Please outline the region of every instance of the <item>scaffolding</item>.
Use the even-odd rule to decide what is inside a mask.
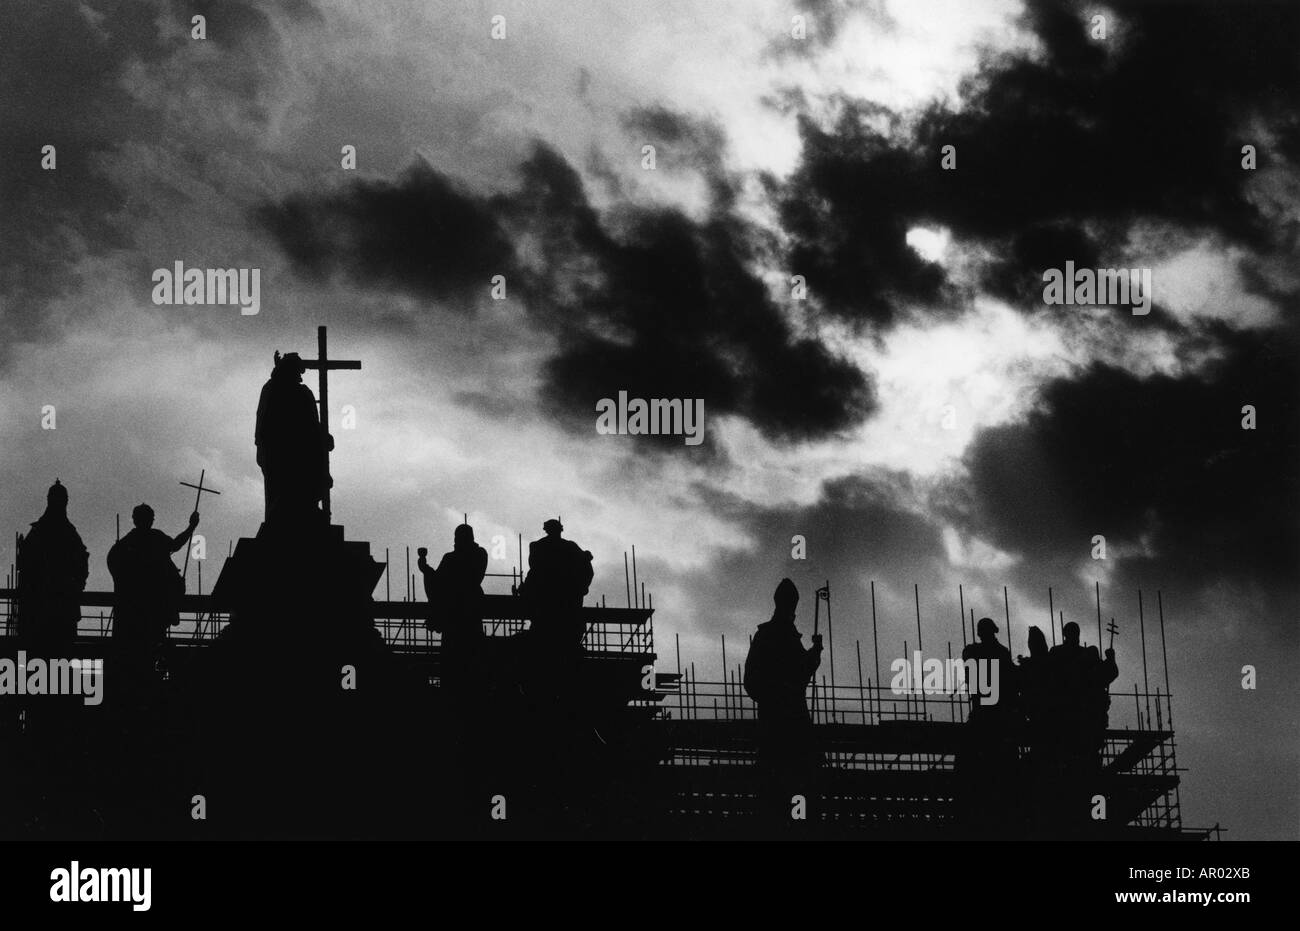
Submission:
[[[958,689],[895,688],[880,679],[879,638],[872,582],[872,643],[874,676],[864,675],[862,641],[853,641],[856,683],[836,682],[833,664],[808,685],[805,698],[824,764],[820,774],[824,820],[880,828],[928,827],[940,832],[957,824],[958,763],[965,741],[970,695],[964,681]],[[757,707],[744,690],[744,662],[728,661],[726,637],[721,640],[721,676],[701,675],[694,662],[682,664],[679,638],[675,672],[658,677],[669,752],[661,763],[675,793],[674,814],[686,818],[750,817],[758,800]],[[1157,598],[1164,685],[1151,688],[1146,649],[1144,601],[1138,592],[1143,684],[1111,686],[1108,724],[1101,750],[1098,788],[1108,800],[1107,820],[1119,833],[1137,837],[1205,838],[1218,835],[1220,828],[1188,829],[1183,826],[1165,642],[1163,595]],[[963,640],[975,637],[974,611],[967,614],[963,590],[958,590]],[[834,650],[828,584],[818,594],[827,604],[826,632],[830,656]],[[1023,737],[1015,742],[1017,764],[1025,765],[1033,748]],[[918,651],[922,640],[919,589],[915,589]],[[1010,601],[1004,588],[1005,621],[1010,626]],[[910,663],[910,645],[905,639],[901,656]],[[946,643],[947,661],[954,662],[952,641]],[[1097,585],[1098,629],[1100,639],[1100,589]],[[1063,623],[1063,615],[1052,613],[1053,623]]]
[[[652,599],[635,575],[634,561],[627,566],[627,607],[609,607],[604,597],[580,609],[585,626],[583,650],[587,672],[602,667],[608,674],[583,676],[586,703],[621,709],[625,720],[650,727],[638,738],[650,744],[655,777],[670,817],[718,824],[753,815],[757,797],[757,709],[743,687],[744,667],[722,638],[722,675],[701,675],[694,662],[683,663],[678,638],[675,672],[655,672],[648,691],[645,672],[656,668]],[[943,833],[957,825],[958,765],[969,715],[969,694],[963,689],[931,693],[922,688],[899,692],[880,678],[880,648],[872,583],[871,673],[864,670],[862,641],[853,640],[854,682],[837,681],[833,663],[807,687],[806,701],[824,764],[819,781],[823,798],[818,817],[843,828]],[[1220,829],[1196,830],[1183,827],[1164,630],[1163,595],[1156,595],[1164,681],[1151,688],[1146,652],[1145,601],[1138,593],[1138,628],[1142,643],[1142,680],[1111,687],[1108,725],[1101,753],[1100,782],[1117,835],[1137,838],[1218,837]],[[419,600],[408,552],[403,597],[391,598],[391,582],[385,578],[385,599],[372,602],[374,625],[390,649],[427,673],[428,684],[437,686],[441,636],[424,626],[428,604]],[[483,596],[483,629],[490,643],[523,633],[529,625],[527,602],[516,594],[523,575],[518,570],[489,576],[488,586],[509,590]],[[209,595],[198,593],[182,597],[180,623],[168,632],[168,645],[184,651],[212,644],[231,619]],[[112,593],[85,592],[78,639],[90,655],[103,650],[112,631]],[[12,568],[0,596],[0,634],[12,638],[16,581]],[[975,617],[958,590],[963,642],[974,640]],[[828,582],[817,598],[825,602],[830,654],[835,655]],[[918,649],[922,641],[919,587],[915,592]],[[1032,749],[1022,740],[1015,749],[1023,761]],[[1011,608],[1004,588],[1005,622],[1011,624]],[[1098,585],[1097,631],[1101,635],[1100,589]],[[954,646],[949,640],[945,653],[952,662]],[[904,640],[902,657],[911,656]]]
[[[628,608],[609,607],[603,598],[579,609],[585,628],[582,646],[587,656],[654,660],[653,599],[643,592],[636,596],[630,586]],[[437,656],[441,646],[441,634],[429,630],[424,623],[429,605],[417,597],[417,577],[410,572],[410,547],[406,548],[405,593],[398,599],[392,599],[391,564],[385,550],[384,599],[372,601],[369,614],[386,645],[396,653],[411,656]],[[197,565],[197,592],[179,598],[179,622],[166,632],[167,644],[180,648],[197,647],[213,642],[231,622],[230,612],[203,591],[202,562]],[[511,637],[528,629],[529,613],[525,600],[516,594],[524,576],[517,566],[508,573],[488,573],[485,578],[487,587],[500,587],[510,579],[509,593],[485,593],[481,603],[483,630],[489,638]],[[112,637],[114,597],[113,592],[87,591],[80,595],[81,612],[77,630],[78,640],[92,644]],[[17,582],[14,566],[8,567],[5,588],[0,589],[0,636],[15,636]]]

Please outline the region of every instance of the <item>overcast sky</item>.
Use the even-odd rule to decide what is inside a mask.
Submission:
[[[738,644],[770,614],[772,588],[786,574],[802,588],[801,626],[810,629],[814,584],[831,583],[840,677],[854,679],[852,639],[870,636],[869,581],[876,580],[884,664],[914,637],[912,586],[919,583],[927,651],[959,639],[957,584],[978,614],[1000,615],[1007,585],[1017,654],[1029,623],[1047,624],[1047,590],[1095,643],[1094,582],[1119,626],[1120,687],[1141,681],[1136,592],[1163,592],[1188,825],[1226,824],[1235,838],[1300,836],[1300,699],[1288,677],[1298,666],[1297,350],[1300,121],[1295,5],[1086,4],[952,0],[509,2],[17,2],[0,6],[0,419],[1,523],[17,532],[38,516],[56,475],[71,491],[70,513],[92,553],[91,588],[110,588],[104,561],[116,514],[148,500],[168,531],[183,527],[200,468],[223,496],[203,505],[208,590],[228,541],[257,531],[263,496],[251,438],[257,394],[276,349],[315,356],[315,325],[329,325],[332,353],[365,365],[331,378],[335,520],[374,548],[446,547],[463,511],[479,537],[535,538],[553,514],[597,559],[596,593],[623,602],[622,553],[632,545],[654,599],[661,668],[671,668],[673,634],[701,670],[720,671],[719,637]],[[706,440],[598,435],[594,404],[622,390],[634,397],[703,398]],[[1063,265],[1152,269],[1153,309],[1044,305],[1042,272]],[[153,269],[259,267],[261,310],[153,305]],[[1258,690],[1240,688],[1244,664],[1258,668]],[[955,146],[956,170],[940,169],[942,146]],[[55,406],[57,429],[41,430],[42,406]],[[41,170],[43,145],[56,146],[57,168]],[[206,15],[206,40],[190,37],[194,14]],[[807,559],[791,559],[793,535],[807,538]],[[343,145],[356,146],[356,171],[341,168]],[[1242,430],[1242,406],[1256,407],[1256,430]],[[356,409],[356,429],[339,428],[343,406]],[[492,300],[493,276],[505,276],[506,300]],[[1244,144],[1256,147],[1257,168],[1242,169]]]

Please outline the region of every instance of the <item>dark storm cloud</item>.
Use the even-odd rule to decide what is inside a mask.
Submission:
[[[181,3],[173,3],[169,11],[189,31],[194,15],[202,15],[206,18],[207,39],[230,48],[240,48],[246,51],[260,50],[278,53],[278,43],[274,41],[274,32],[272,22],[255,3],[244,3],[237,0],[187,0]],[[321,23],[325,20],[309,0],[279,0],[272,8],[298,25],[309,22]]]
[[[817,341],[796,335],[752,268],[765,246],[764,237],[728,209],[730,197],[717,195],[708,216],[697,222],[675,209],[625,208],[606,221],[597,217],[574,170],[544,147],[525,166],[526,186],[512,206],[531,228],[540,229],[548,259],[545,291],[552,318],[563,337],[558,353],[547,365],[549,395],[559,411],[591,411],[594,401],[626,389],[632,397],[704,398],[706,411],[744,415],[770,437],[785,440],[818,437],[849,427],[872,410],[872,394],[861,372]],[[710,182],[715,191],[726,184],[716,172]],[[555,276],[556,268],[573,273]]]
[[[652,128],[709,180],[714,199],[704,220],[695,220],[676,209],[623,206],[603,216],[592,206],[578,173],[555,151],[541,145],[521,167],[518,190],[486,198],[467,192],[427,164],[416,165],[395,182],[359,181],[327,195],[300,194],[260,209],[258,215],[302,273],[320,278],[338,268],[355,281],[439,300],[458,299],[463,310],[486,296],[490,275],[504,273],[541,328],[557,337],[555,351],[544,367],[543,402],[562,420],[590,429],[597,401],[627,391],[630,397],[703,398],[707,415],[732,413],[744,416],[770,437],[787,441],[822,436],[851,426],[872,410],[873,396],[861,372],[817,341],[796,335],[752,267],[766,246],[766,239],[729,209],[733,194],[718,162],[709,155],[709,128],[662,111],[645,111],[632,117],[632,126]]]
[[[669,154],[713,175],[723,174],[722,161],[726,144],[725,133],[714,123],[685,115],[661,106],[637,108],[623,118],[623,127],[644,135],[647,141],[668,148]]]
[[[1082,265],[1118,265],[1135,221],[1148,221],[1246,248],[1241,275],[1249,291],[1294,307],[1294,297],[1267,283],[1253,262],[1294,251],[1294,234],[1259,207],[1259,175],[1241,169],[1241,144],[1256,143],[1263,163],[1294,156],[1294,128],[1300,103],[1299,8],[1284,5],[1118,4],[1108,24],[1108,41],[1088,37],[1089,7],[1078,3],[1032,2],[1024,18],[1042,44],[1037,53],[986,54],[979,71],[963,83],[961,108],[933,105],[914,120],[862,102],[848,102],[831,130],[803,120],[803,160],[783,194],[782,217],[793,238],[792,265],[833,313],[882,326],[895,322],[905,301],[934,305],[951,301],[941,271],[910,254],[903,237],[912,224],[938,223],[997,257],[985,270],[985,287],[1028,311],[1041,307],[1042,271],[1070,260]],[[1222,360],[1202,375],[1140,377],[1095,364],[1082,378],[1057,380],[1045,387],[1040,408],[1027,423],[985,430],[967,455],[972,484],[957,491],[964,527],[1025,558],[1018,572],[1065,571],[1089,554],[1094,533],[1123,548],[1144,542],[1153,555],[1121,559],[1124,578],[1197,589],[1222,582],[1264,586],[1275,605],[1294,605],[1300,545],[1297,541],[1297,347],[1293,328],[1243,335],[1225,326],[1183,328],[1159,306],[1143,324],[1179,331],[1179,357],[1210,351]],[[1271,412],[1268,430],[1241,431],[1243,404]],[[943,145],[956,146],[957,170],[939,170]],[[1275,151],[1249,133],[1259,124],[1279,140]]]
[[[906,233],[924,214],[923,205],[940,201],[933,171],[922,154],[894,144],[887,132],[872,124],[877,120],[895,121],[893,115],[875,105],[850,103],[833,131],[821,130],[808,118],[800,118],[803,151],[800,165],[780,195],[781,220],[792,241],[789,263],[792,273],[805,276],[810,290],[828,309],[848,318],[886,325],[895,321],[901,301],[936,301],[944,283],[943,269],[920,258],[905,242]]]
[[[0,290],[5,306],[1,345],[11,346],[15,340],[41,336],[48,321],[42,313],[48,300],[75,287],[78,281],[66,271],[71,259],[124,244],[107,216],[123,206],[123,195],[100,172],[97,160],[114,146],[119,132],[135,120],[132,102],[117,85],[123,62],[134,55],[147,56],[156,53],[156,31],[142,9],[133,8],[98,25],[71,3],[8,3],[0,5],[0,99],[5,100],[5,116],[0,127],[0,190],[4,190],[4,209],[0,211]],[[57,168],[42,170],[42,146],[56,146]]]
[[[86,255],[98,255],[131,246],[131,233],[119,221],[136,219],[143,206],[133,201],[109,173],[104,161],[133,140],[152,145],[168,138],[166,114],[128,94],[122,81],[133,66],[161,67],[169,56],[190,52],[190,16],[207,13],[210,40],[224,51],[219,60],[197,58],[186,65],[207,84],[243,99],[250,115],[258,115],[254,99],[264,78],[279,63],[279,40],[269,20],[252,5],[233,2],[167,5],[97,2],[19,2],[0,4],[0,97],[5,103],[5,116],[0,126],[0,190],[4,190],[4,209],[0,211],[0,297],[6,309],[0,328],[0,347],[10,348],[16,340],[45,338],[58,327],[46,312],[50,299],[76,291],[81,284],[72,266]],[[41,169],[41,147],[49,143],[57,148],[57,169]],[[298,1],[283,9],[297,20],[311,15],[310,5]],[[163,26],[184,32],[184,39],[164,35]],[[188,157],[201,160],[205,151],[198,145]]]
[[[900,498],[913,493],[907,475],[883,473],[847,476],[824,482],[818,501],[809,506],[756,507],[752,501],[732,501],[718,495],[711,499],[715,513],[737,520],[770,554],[773,568],[789,567],[792,534],[802,534],[809,545],[806,558],[822,568],[834,564],[843,572],[868,570],[901,580],[911,572],[922,572],[945,561],[941,530],[929,519],[897,504]]]
[[[901,299],[932,301],[941,295],[942,274],[908,253],[902,236],[915,223],[937,222],[1006,256],[991,271],[994,285],[1018,290],[1017,278],[1042,273],[1038,262],[1058,252],[1033,246],[1041,234],[1074,237],[1082,253],[1113,263],[1133,220],[1148,219],[1206,231],[1266,251],[1278,238],[1251,196],[1255,175],[1240,168],[1242,144],[1256,143],[1264,160],[1291,152],[1300,100],[1300,57],[1294,53],[1294,37],[1300,33],[1300,7],[1278,4],[1144,3],[1115,5],[1107,40],[1092,40],[1088,32],[1090,6],[1041,0],[1029,4],[1024,18],[1042,44],[1042,53],[986,53],[978,71],[963,82],[961,108],[933,105],[913,120],[866,103],[846,103],[837,125],[829,131],[803,120],[804,156],[783,201],[783,218],[794,238],[793,261],[832,310],[850,318],[886,324],[895,319]],[[1254,119],[1271,128],[1281,139],[1276,154],[1248,133]],[[956,146],[957,170],[940,170],[940,151],[944,145]]]
[[[257,219],[273,234],[300,275],[323,280],[338,272],[359,283],[400,291],[414,296],[449,302],[456,310],[472,312],[475,301],[487,296],[493,275],[512,277],[515,270],[513,251],[487,200],[469,193],[421,160],[410,167],[396,181],[360,180],[326,194],[300,193],[256,210]]]
[[[725,209],[734,205],[737,182],[725,169],[723,161],[726,149],[726,135],[716,123],[691,117],[661,106],[637,108],[623,119],[624,128],[655,148],[657,163],[663,161],[662,169],[678,171],[686,167],[698,171],[708,184],[715,209]]]
[[[1097,238],[1072,221],[1036,223],[1022,231],[1011,234],[1000,244],[999,253],[984,272],[982,285],[987,291],[1020,308],[1052,313],[1043,300],[1044,282],[1042,271],[1046,269],[1064,269],[1067,262],[1073,262],[1076,268],[1110,267],[1110,261],[1103,261],[1103,247]],[[1204,344],[1195,332],[1187,331],[1169,309],[1154,300],[1142,322],[1143,329],[1176,333],[1184,343]],[[1128,306],[1114,308],[1121,320],[1132,315]],[[1116,242],[1123,236],[1116,230],[1111,236],[1101,238]],[[1255,281],[1257,291],[1267,288],[1266,281]],[[1113,261],[1117,256],[1110,254],[1105,257]],[[1249,265],[1242,272],[1249,274]]]
[[[913,581],[921,584],[924,599],[937,592],[928,591],[947,563],[941,530],[933,521],[896,503],[913,492],[906,475],[881,472],[840,478],[825,482],[814,504],[769,507],[715,493],[705,495],[712,512],[734,521],[756,543],[753,550],[726,553],[691,580],[699,618],[727,617],[739,607],[752,612],[753,623],[767,619],[774,587],[782,577],[790,577],[801,590],[801,612],[806,620],[812,617],[814,589],[830,579],[844,631],[853,629],[870,617],[870,579],[907,591],[909,605]],[[718,584],[720,579],[759,580],[741,597],[733,587]],[[793,536],[803,536],[803,559],[792,559]],[[879,601],[883,619],[886,602],[882,591]]]
[[[1063,268],[1066,261],[1074,260],[1076,267],[1097,268],[1100,263],[1100,251],[1097,243],[1077,222],[1038,223],[1019,233],[1012,234],[1001,255],[986,274],[984,284],[991,292],[1009,301],[1030,307],[1042,302],[1043,277],[1036,270],[1051,268]]]
[[[1041,408],[1024,423],[983,430],[968,453],[970,518],[1000,548],[1031,557],[1037,564],[1077,562],[1090,556],[1093,534],[1105,535],[1112,560],[1122,546],[1144,545],[1147,554],[1120,557],[1122,579],[1192,591],[1220,582],[1264,585],[1284,604],[1295,605],[1300,564],[1300,341],[1295,327],[1268,332],[1234,333],[1222,329],[1217,338],[1229,351],[1202,376],[1141,378],[1096,364],[1081,379],[1052,381],[1043,391]],[[1257,429],[1242,430],[1243,405],[1256,407]],[[1293,627],[1290,614],[1263,620]]]

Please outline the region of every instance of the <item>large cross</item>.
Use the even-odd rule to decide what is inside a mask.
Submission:
[[[206,470],[202,469],[198,486],[181,480],[180,484],[187,487],[196,489],[196,499],[194,511],[198,511],[202,493],[209,493],[220,495],[221,492],[213,488],[205,487],[203,483],[205,478]],[[192,548],[192,540],[186,544],[187,546],[184,568],[182,574],[184,578],[187,574],[188,564]]]
[[[318,327],[318,358],[314,360],[303,360],[305,368],[319,371],[319,402],[321,427],[326,441],[326,469],[327,479],[324,490],[322,503],[326,524],[329,524],[331,516],[329,471],[328,466],[328,456],[333,444],[329,430],[328,407],[328,371],[333,370],[361,370],[360,360],[332,360],[328,358],[326,327],[322,325]]]

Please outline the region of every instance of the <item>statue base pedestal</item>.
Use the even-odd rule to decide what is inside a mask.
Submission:
[[[256,537],[240,539],[212,591],[217,610],[230,612],[230,623],[203,659],[204,669],[194,691],[202,723],[196,743],[209,805],[226,813],[231,834],[311,838],[316,831],[356,837],[388,829],[371,805],[386,795],[385,780],[407,768],[400,729],[408,714],[421,712],[428,690],[386,646],[374,624],[372,592],[385,568],[371,557],[369,543],[345,540],[342,526],[285,528],[263,524]]]
[[[372,558],[367,542],[345,540],[343,526],[329,525],[286,528],[263,523],[255,538],[240,538],[232,556],[225,562],[211,595],[218,609],[231,613],[231,627],[255,635],[271,637],[291,633],[295,638],[318,639],[374,630],[371,605],[373,591],[385,568]]]

